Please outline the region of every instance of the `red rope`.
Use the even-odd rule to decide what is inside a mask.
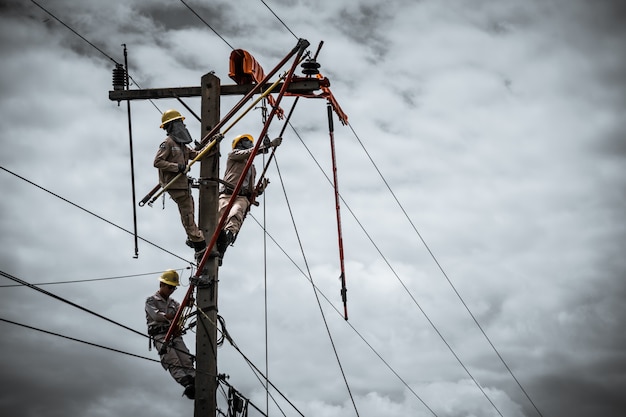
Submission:
[[[332,159],[333,179],[335,199],[336,216],[337,220],[338,238],[339,253],[341,273],[340,277],[341,283],[341,296],[344,308],[344,319],[348,321],[347,302],[347,293],[345,275],[344,256],[341,221],[340,208],[340,203],[338,187],[337,169],[335,147],[333,121],[333,105],[329,99],[327,105],[331,151]]]

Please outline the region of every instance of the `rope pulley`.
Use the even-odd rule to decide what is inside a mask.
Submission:
[[[315,59],[311,58],[308,59],[301,63],[302,71],[302,73],[306,75],[315,75],[319,74],[319,71],[320,65]]]

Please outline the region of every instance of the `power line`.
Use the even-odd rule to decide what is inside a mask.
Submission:
[[[233,50],[235,49],[227,40],[223,37],[207,22],[190,6],[183,0],[180,0],[183,5],[184,5],[210,29],[223,41]]]
[[[275,12],[270,7],[264,0],[260,0],[266,7],[279,21],[297,40],[298,38],[299,37],[295,35],[295,34]]]
[[[396,272],[359,220],[350,207],[340,194],[341,200],[344,204],[380,255],[391,271],[430,325],[454,357],[494,409],[502,416],[501,412],[466,366],[425,311]],[[291,127],[309,154],[332,187],[332,181],[326,174],[317,160],[302,139],[294,127]]]
[[[359,413],[348,382],[331,333],[324,313],[321,304],[317,290],[315,285],[312,286],[320,312],[333,350],[342,376],[346,386],[356,414],[358,417]],[[284,186],[284,182],[278,166],[277,160],[275,156],[274,160],[277,171],[282,187],[283,192],[294,229],[296,236],[304,261],[308,276],[312,285],[313,283],[312,275],[309,268],[307,260],[298,231],[289,200]]]
[[[46,290],[40,288],[23,280],[13,276],[3,271],[0,271],[0,275],[1,275],[20,284],[35,290],[55,299],[63,302],[90,314],[109,322],[132,332],[141,336],[150,338],[149,336],[136,330],[122,324],[86,308],[82,306],[50,292]]]
[[[521,389],[540,415],[541,414],[506,362],[492,342],[451,281],[415,226],[391,189],[389,185],[378,169],[370,156],[370,159],[391,193],[429,253],[448,282],[470,315],[501,361]],[[109,59],[115,63],[118,63],[114,59],[62,21],[43,7],[33,0],[30,1],[40,8],[87,43]],[[188,5],[182,0],[180,1],[188,8],[219,37],[232,49],[234,49],[227,41]],[[44,189],[44,190],[85,211],[131,234],[131,232],[116,225],[99,216]],[[295,38],[296,36],[294,33],[274,11],[269,7],[265,1],[261,1]],[[358,141],[363,145],[351,126],[350,126]],[[155,246],[175,256],[175,255],[153,244]],[[0,167],[6,171],[11,172],[1,167]]]
[[[85,212],[117,228],[129,234],[134,235],[132,231],[126,229],[98,215],[91,211],[86,209],[75,203],[25,178],[2,166],[0,166],[0,169],[48,193]],[[169,254],[186,262],[186,263],[193,264],[193,263],[172,252],[165,249],[143,238],[139,237],[139,239],[155,247],[160,250]]]
[[[161,362],[155,359],[127,352],[117,349],[78,339],[73,337],[66,336],[61,334],[31,326],[25,324],[19,323],[6,319],[0,317],[0,321],[1,321],[15,325],[32,330],[48,334],[54,336],[77,342],[91,346],[96,347],[130,356],[154,362]]]
[[[488,336],[471,310],[461,295],[452,282],[429,246],[426,242],[395,194],[387,181],[353,128],[351,124],[348,124],[355,137],[363,149],[372,164],[399,207],[431,257],[442,274],[468,313],[495,353],[518,386],[532,405],[537,413],[542,417],[544,417],[515,375],[491,340]]]
[[[33,3],[42,10],[57,21],[83,40],[84,41],[97,50],[103,55],[112,61],[116,64],[118,64],[118,62],[91,42],[84,37],[68,25],[62,21],[49,11],[35,1],[31,0],[32,4]]]
[[[331,308],[333,308],[339,316],[343,319],[343,314],[331,301],[323,292],[320,288],[316,286],[312,280],[298,265],[295,261],[276,240],[251,213],[250,216],[271,240],[291,262],[301,274],[304,278],[308,280],[319,294],[324,298]],[[349,321],[342,320],[342,322],[348,325],[363,341],[382,362],[419,401],[434,415],[438,416],[413,389],[398,373],[367,340]]]
[[[33,3],[47,14],[53,18],[58,22],[80,38],[99,52],[117,65],[122,65],[113,58],[86,38],[56,16],[51,12],[33,0],[30,1]],[[142,88],[139,84],[127,71],[128,76],[138,88]],[[163,112],[156,105],[152,99],[149,99],[149,102],[161,113]],[[128,68],[125,69],[128,70]]]
[[[400,277],[358,218],[349,205],[340,194],[341,200],[372,244],[389,268],[404,289],[430,325],[457,361],[479,389],[500,415],[502,415],[476,379],[471,373],[467,367],[460,358],[431,319],[412,294],[404,282]],[[296,129],[292,126],[294,132],[329,183],[332,187],[331,179],[326,174],[320,164],[302,139]],[[427,408],[434,414],[434,412],[422,401]]]
[[[111,323],[125,329],[149,339],[152,338],[148,335],[140,332],[120,323],[80,305],[34,285],[3,271],[0,271],[0,275],[44,294],[50,297],[74,307]],[[190,353],[179,351],[182,353],[187,354],[193,357]]]
[[[98,278],[77,280],[60,281],[52,282],[32,283],[32,285],[39,286],[51,285],[64,284],[68,284],[88,282],[104,281],[145,276],[153,275],[157,275],[162,273],[162,271],[156,271],[158,272],[153,272],[138,274],[125,275],[119,276]],[[11,284],[9,285],[0,285],[0,288],[17,287],[21,287],[24,285],[18,284]],[[190,269],[190,267],[186,267],[185,269]]]

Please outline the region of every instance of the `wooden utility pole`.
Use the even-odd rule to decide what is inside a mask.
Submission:
[[[198,307],[204,314],[197,314],[196,355],[196,390],[194,416],[198,417],[215,416],[217,408],[216,395],[218,382],[217,377],[217,347],[218,263],[217,258],[213,257],[206,263],[198,284],[196,302]],[[219,142],[201,162],[200,172],[199,211],[199,226],[207,239],[214,234],[217,224],[218,196],[218,183],[214,181],[207,181],[202,179],[219,177]],[[201,138],[207,134],[220,122],[220,79],[210,73],[203,76],[201,80]]]
[[[218,302],[218,262],[216,258],[209,258],[198,280],[196,302],[198,307],[202,312],[197,315],[196,356],[196,389],[194,417],[215,417],[217,413],[217,324]],[[201,77],[201,87],[188,87],[130,90],[116,89],[109,91],[109,99],[113,101],[132,100],[145,100],[165,98],[179,98],[201,96],[201,133],[200,138],[204,138],[220,121],[220,96],[225,95],[245,95],[251,92],[256,85],[251,84],[222,86],[219,78],[211,72]],[[198,206],[199,211],[198,224],[208,241],[217,228],[218,182],[210,179],[219,178],[219,144],[201,161]],[[288,93],[311,94],[320,88],[320,80],[313,78],[293,80],[287,87]],[[282,88],[282,83],[276,86],[276,92]],[[270,86],[264,86],[260,89],[265,90]]]

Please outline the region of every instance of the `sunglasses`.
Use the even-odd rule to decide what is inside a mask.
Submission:
[[[168,285],[166,283],[166,287],[173,291],[176,290],[177,287],[176,286]]]

